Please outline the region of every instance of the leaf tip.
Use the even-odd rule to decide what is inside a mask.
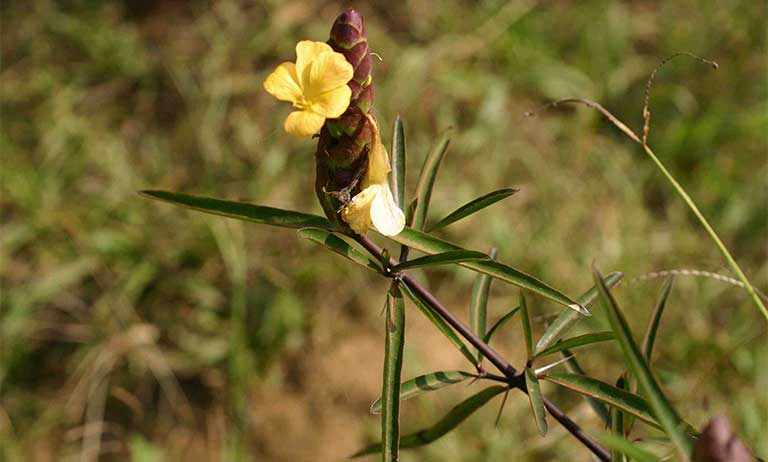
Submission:
[[[586,317],[591,317],[592,315],[590,311],[583,306],[577,303],[573,303],[568,305],[568,309],[569,308],[581,314]]]

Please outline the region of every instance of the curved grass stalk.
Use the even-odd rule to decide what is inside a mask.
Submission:
[[[643,144],[643,148],[646,153],[671,184],[679,195],[694,214],[710,236],[716,245],[748,292],[767,321],[768,319],[768,310],[759,295],[726,247],[714,229],[698,208],[695,203],[685,190],[677,181],[647,144]]]

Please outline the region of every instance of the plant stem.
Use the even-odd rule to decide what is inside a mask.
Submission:
[[[511,388],[515,388],[527,394],[527,389],[524,378],[517,370],[486,343],[476,335],[463,323],[455,316],[431,293],[406,272],[400,272],[392,275],[400,279],[429,304],[434,311],[489,360],[496,367],[503,373],[507,380],[506,382]],[[545,407],[550,414],[597,457],[604,462],[611,462],[611,454],[585,432],[561,410],[555,404],[544,398]],[[365,236],[351,234],[350,236],[359,243],[374,256],[381,260],[384,250]],[[388,263],[390,267],[397,265],[397,261],[391,258]]]
[[[768,310],[747,278],[718,235],[700,211],[692,199],[666,168],[647,144],[643,144],[644,150],[658,168],[664,175],[701,223],[728,262],[731,267],[741,281],[766,320],[768,320]]]

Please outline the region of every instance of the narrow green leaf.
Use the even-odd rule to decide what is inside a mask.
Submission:
[[[487,260],[489,261],[480,261],[462,262],[460,265],[503,281],[534,292],[584,314],[589,315],[588,311],[572,299],[531,276],[497,261]],[[396,236],[390,238],[399,243],[428,254],[442,253],[453,250],[466,250],[461,247],[414,229],[407,227]]]
[[[395,271],[423,267],[434,266],[481,260],[488,260],[489,256],[481,252],[465,250],[454,250],[447,252],[429,255],[410,260],[397,265],[392,269]]]
[[[470,328],[478,337],[482,338],[486,335],[487,321],[487,302],[492,278],[484,274],[478,274],[475,280],[473,287],[472,298],[470,306]],[[496,249],[491,249],[490,255],[492,260],[496,258],[497,253]],[[482,359],[479,351],[473,348],[473,352],[479,360]]]
[[[548,327],[538,342],[533,352],[537,355],[560,338],[574,325],[584,317],[579,313],[568,309],[562,311],[558,317]],[[594,286],[576,300],[582,306],[589,308],[597,297],[598,293],[598,289]],[[623,273],[619,272],[614,272],[605,277],[605,284],[611,288],[617,285],[623,279]]]
[[[410,224],[414,229],[423,229],[426,223],[426,219],[432,192],[437,174],[441,163],[450,141],[450,130],[446,130],[442,135],[432,150],[427,156],[422,167],[417,185],[415,196],[417,201],[413,220]]]
[[[610,426],[611,432],[615,435],[624,438],[624,413],[618,408],[612,408],[610,414]],[[623,451],[617,448],[611,448],[611,458],[612,462],[627,462]],[[617,387],[626,391],[630,391],[625,387],[626,383],[621,377],[617,383]]]
[[[520,304],[521,322],[524,335],[527,354],[526,359],[531,360],[532,358],[532,333],[529,314],[528,312],[527,305],[524,295],[522,291],[520,291]]]
[[[541,393],[538,379],[534,371],[529,368],[525,368],[525,380],[529,399],[537,426],[539,432],[542,436],[546,435],[548,428],[546,420],[546,414]],[[525,307],[521,311],[521,312],[525,311]],[[524,306],[524,302],[520,305]]]
[[[422,430],[402,437],[400,443],[400,448],[404,449],[420,447],[432,443],[446,434],[458,426],[464,420],[494,397],[508,389],[504,386],[492,386],[481,391],[469,397],[450,410],[447,415],[431,427]],[[370,454],[374,454],[381,451],[381,443],[375,443],[355,453],[352,457],[358,457]]]
[[[414,198],[409,204],[406,210],[405,211],[405,222],[408,223],[412,223],[414,219],[417,205],[418,203],[418,198]]]
[[[658,456],[640,447],[621,436],[606,432],[593,433],[593,437],[601,444],[612,451],[617,451],[629,457],[634,462],[657,462],[663,459]]]
[[[141,191],[142,196],[170,203],[203,212],[257,223],[290,228],[318,228],[332,231],[336,228],[325,218],[315,215],[240,202],[229,201],[165,191]]]
[[[494,334],[520,310],[520,307],[518,306],[508,312],[497,321],[488,331],[484,338],[484,343],[489,343]]]
[[[400,391],[400,401],[402,401],[461,382],[477,375],[461,371],[440,371],[419,376],[402,383]],[[370,411],[374,414],[378,414],[381,410],[381,397],[372,404]]]
[[[642,349],[644,356],[649,363],[651,362],[653,348],[661,318],[666,305],[667,300],[670,293],[674,277],[673,275],[669,275],[666,279],[662,287],[660,294],[649,322],[643,342]]]
[[[688,461],[693,446],[684,431],[685,427],[679,416],[666,397],[651,371],[640,348],[634,340],[627,324],[614,298],[602,281],[602,277],[596,267],[592,266],[593,277],[597,286],[612,328],[620,345],[632,373],[638,383],[640,390],[647,398],[651,409],[677,450],[678,454],[682,460]]]
[[[357,249],[340,237],[322,229],[305,228],[298,231],[300,236],[322,245],[331,250],[360,265],[377,272],[382,273],[381,269],[375,261],[369,258],[362,252]]]
[[[404,305],[402,294],[398,287],[400,282],[394,281],[387,295],[387,309],[385,349],[385,356],[383,372],[381,428],[383,446],[383,461],[388,462],[396,462],[399,457],[399,444],[400,440],[399,425],[399,402],[405,326]]]
[[[564,349],[569,349],[600,342],[612,340],[615,338],[613,332],[596,332],[582,335],[559,341],[553,345],[538,353],[533,358],[537,358],[558,352]]]
[[[518,192],[520,190],[513,188],[505,188],[497,190],[475,199],[457,209],[442,219],[436,224],[430,227],[427,232],[430,232],[445,227],[485,208]]]
[[[405,203],[405,199],[406,159],[406,145],[403,125],[399,114],[394,121],[392,148],[392,164],[391,189],[395,200],[398,207],[403,208]]]
[[[477,366],[477,360],[452,328],[436,313],[432,309],[426,301],[422,300],[420,296],[416,293],[405,283],[403,283],[404,292],[419,309],[437,328],[444,336],[456,346],[459,350],[473,365]]]
[[[592,409],[601,420],[602,423],[607,426],[609,425],[609,409],[604,403],[588,395],[582,395],[587,401]],[[586,376],[587,375],[576,358],[568,349],[561,350],[561,356],[569,358],[565,363],[566,368],[572,373],[582,376]]]
[[[617,407],[636,416],[640,419],[654,427],[659,428],[655,420],[647,402],[641,397],[625,391],[614,386],[591,377],[568,373],[552,373],[541,375],[540,378],[563,386],[584,395],[592,397],[601,401],[611,406]]]

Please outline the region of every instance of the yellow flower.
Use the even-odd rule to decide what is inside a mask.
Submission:
[[[401,232],[405,224],[405,218],[403,213],[398,207],[395,202],[387,180],[387,174],[391,171],[387,152],[380,140],[379,128],[373,118],[366,114],[369,121],[374,127],[374,134],[369,155],[367,169],[361,183],[361,192],[354,196],[341,212],[342,219],[358,234],[365,234],[372,226],[381,234],[387,236],[394,236]]]
[[[296,47],[297,63],[286,62],[281,64],[265,80],[263,84],[266,91],[280,100],[290,102],[299,110],[291,113],[285,121],[284,128],[290,134],[303,137],[313,135],[319,131],[327,118],[337,118],[345,112],[350,103],[351,91],[347,84],[353,78],[353,68],[341,53],[334,52],[327,43],[301,40]]]

